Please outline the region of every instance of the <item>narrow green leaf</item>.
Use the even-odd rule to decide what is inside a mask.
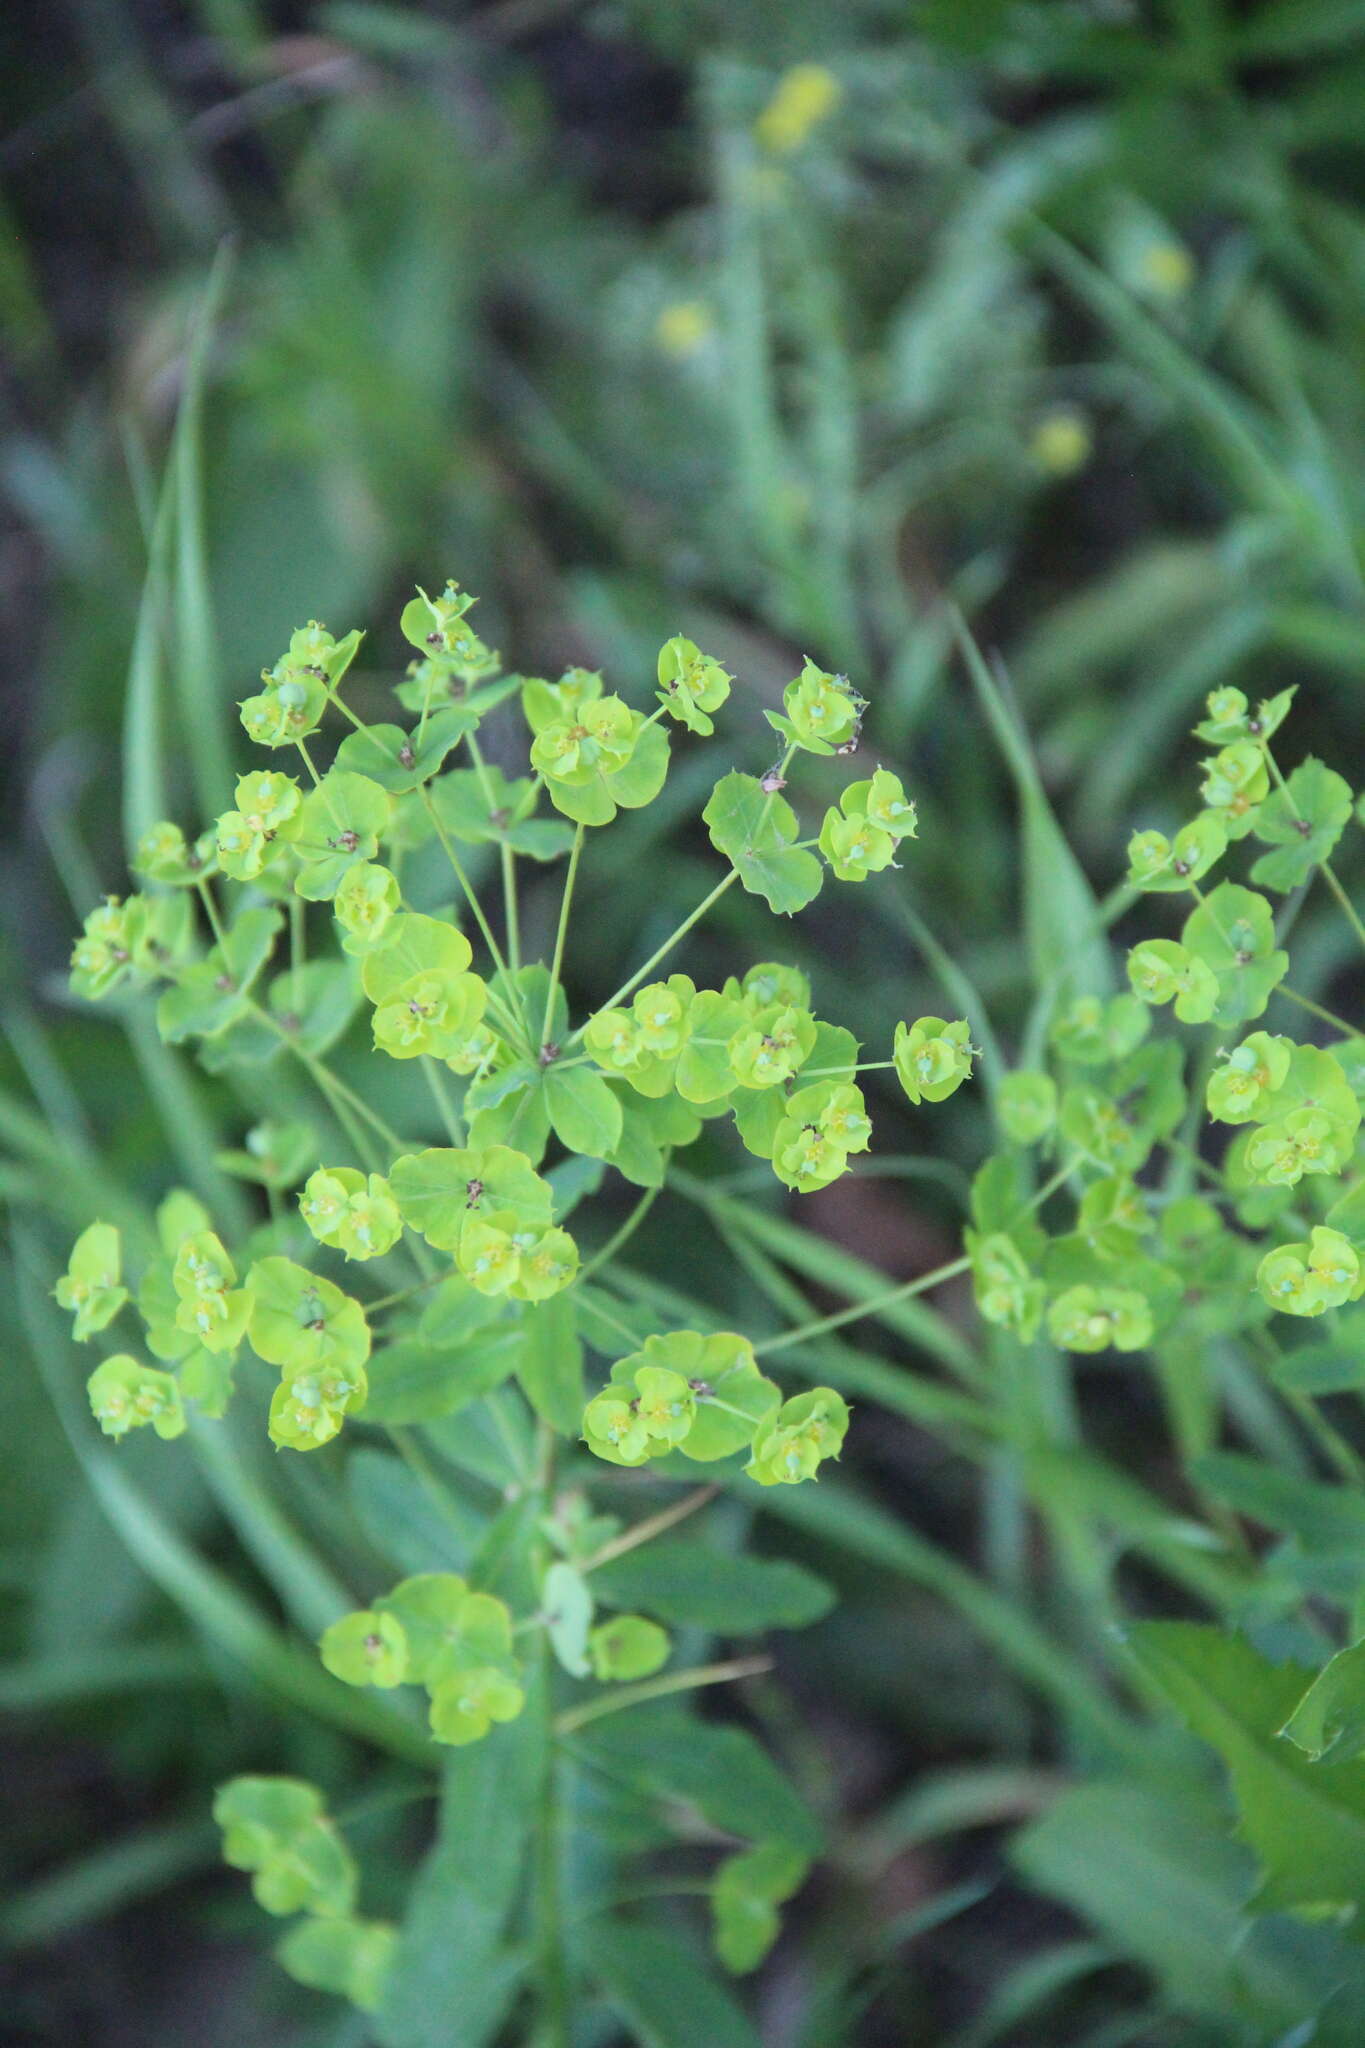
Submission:
[[[11,1951],[40,1947],[164,1891],[194,1872],[211,1868],[217,1862],[217,1830],[206,1820],[176,1822],[143,1830],[97,1848],[37,1882],[30,1882],[0,1910],[0,1944]]]
[[[380,1347],[372,1356],[367,1369],[369,1389],[364,1411],[364,1421],[392,1426],[423,1423],[454,1414],[502,1383],[515,1368],[523,1350],[523,1334],[519,1322],[509,1322],[482,1329],[465,1341],[426,1342],[419,1338],[400,1338]]]
[[[576,1332],[576,1300],[571,1289],[539,1304],[527,1304],[522,1311],[522,1351],[516,1369],[519,1383],[537,1416],[559,1434],[573,1439],[579,1435],[585,1401],[582,1347]]]
[[[496,2036],[505,2019],[524,1966],[524,1958],[509,1945],[509,1921],[522,1880],[526,1845],[532,1834],[539,1778],[535,1732],[539,1719],[530,1708],[519,1720],[494,1728],[487,1737],[452,1754],[443,1774],[438,1838],[413,1886],[377,2028],[383,2048],[482,2048]]]
[[[1218,1751],[1230,1769],[1244,1836],[1261,1860],[1262,1878],[1258,1906],[1353,1911],[1365,1890],[1365,1764],[1350,1761],[1323,1770],[1280,1734],[1303,1697],[1311,1674],[1294,1664],[1273,1665],[1243,1639],[1192,1623],[1152,1622],[1135,1628],[1130,1641],[1137,1666],[1197,1734]]]
[[[1110,993],[1114,976],[1097,900],[1056,819],[1032,754],[990,668],[959,614],[953,614],[959,647],[995,738],[1013,780],[1021,809],[1022,888],[1025,931],[1036,989],[1053,997]]]
[[[174,659],[169,668],[178,703],[180,730],[190,761],[200,815],[212,818],[224,803],[233,772],[224,693],[221,684],[205,534],[205,488],[203,454],[203,412],[209,354],[231,273],[233,245],[225,239],[216,252],[194,319],[185,356],[184,376],[170,459],[175,488]]]
[[[347,1493],[364,1534],[379,1553],[407,1574],[441,1569],[465,1573],[486,1530],[486,1519],[457,1499],[448,1485],[438,1490],[434,1481],[430,1486],[394,1454],[365,1445],[351,1453],[346,1468]]]
[[[825,1582],[791,1561],[724,1552],[706,1544],[686,1539],[656,1539],[601,1566],[592,1575],[593,1588],[602,1600],[615,1607],[640,1610],[671,1624],[696,1626],[721,1635],[753,1634],[772,1628],[803,1628],[821,1619],[834,1604],[835,1593]]]
[[[604,1918],[591,1922],[584,1939],[586,1961],[641,2048],[746,2048],[759,2048],[759,2038],[735,2001],[710,1978],[706,1958],[681,1937],[645,1923]]]

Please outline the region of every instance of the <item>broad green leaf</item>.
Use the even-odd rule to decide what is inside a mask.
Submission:
[[[433,789],[432,800],[439,820],[452,837],[466,845],[493,842],[506,845],[514,852],[545,862],[568,852],[573,842],[573,830],[559,819],[535,819],[536,785],[527,778],[508,781],[496,764],[488,763],[480,770],[457,770],[442,777]]]
[[[1224,882],[1206,896],[1187,919],[1180,937],[1184,946],[1213,970],[1219,982],[1219,1000],[1211,1021],[1223,1027],[1237,1026],[1260,1015],[1288,968],[1288,953],[1276,948],[1271,907],[1266,898],[1237,884]]]
[[[793,1562],[725,1552],[686,1538],[659,1538],[598,1568],[592,1582],[601,1599],[612,1606],[640,1610],[672,1624],[696,1626],[721,1635],[755,1634],[772,1628],[803,1628],[821,1619],[834,1606],[834,1592],[825,1582]]]
[[[551,1190],[554,1222],[562,1225],[582,1202],[590,1198],[600,1189],[605,1173],[605,1162],[585,1157],[571,1157],[558,1162],[543,1175]]]
[[[1287,1389],[1316,1396],[1365,1388],[1365,1318],[1358,1315],[1341,1315],[1337,1334],[1324,1340],[1305,1343],[1280,1355],[1271,1368],[1271,1375],[1276,1384]]]
[[[819,894],[825,871],[815,854],[795,847],[799,829],[794,811],[779,794],[766,794],[756,778],[732,771],[718,782],[703,812],[713,845],[731,860],[746,891],[762,896],[775,912],[790,914],[802,908]]]
[[[212,948],[203,962],[183,970],[179,983],[162,993],[157,1005],[157,1025],[163,1039],[174,1044],[192,1036],[208,1038],[225,1031],[243,1012],[246,998],[267,961],[284,918],[276,907],[260,907],[241,911],[225,935],[222,946]]]
[[[703,990],[690,1002],[687,1019],[688,1035],[678,1058],[675,1077],[677,1091],[688,1104],[707,1105],[726,1099],[738,1084],[727,1051],[733,1037],[750,1022],[741,1002],[719,992]]]
[[[1253,883],[1284,893],[1304,883],[1318,863],[1328,859],[1351,816],[1353,797],[1346,780],[1318,760],[1309,757],[1291,772],[1284,787],[1274,789],[1258,808],[1252,829],[1256,837],[1275,849],[1257,859],[1250,873]]]
[[[373,860],[392,816],[393,801],[389,793],[369,776],[334,767],[303,800],[291,844],[301,863],[295,886],[298,894],[308,900],[321,901],[333,897],[344,875],[355,865]]]
[[[478,1292],[459,1273],[451,1273],[431,1293],[421,1314],[417,1334],[426,1345],[460,1349],[468,1337],[505,1318],[507,1304]]]
[[[251,1015],[242,1018],[225,1033],[206,1042],[199,1056],[202,1065],[213,1073],[236,1065],[259,1064],[291,1045],[313,1058],[322,1058],[345,1033],[361,1003],[361,989],[355,963],[348,959],[319,959],[274,976],[265,994],[265,1007],[276,1020],[280,1030]]]
[[[542,1085],[551,1128],[568,1152],[600,1159],[608,1159],[620,1142],[624,1119],[619,1099],[607,1082],[590,1065],[562,1068],[553,1063],[544,1071]]]
[[[669,762],[669,739],[661,725],[642,723],[630,758],[621,769],[606,774],[599,769],[590,781],[577,787],[554,779],[546,784],[553,803],[566,816],[589,827],[611,824],[619,808],[636,809],[651,803],[665,784]]]
[[[487,2048],[503,2026],[525,1963],[524,1951],[512,1946],[510,1920],[522,1883],[527,1844],[532,1837],[540,1778],[536,1712],[530,1710],[514,1722],[494,1727],[486,1738],[454,1752],[444,1772],[437,1839],[411,1891],[376,2029],[383,2048]]]
[[[1303,1696],[1311,1675],[1298,1665],[1273,1665],[1243,1639],[1193,1623],[1153,1622],[1140,1625],[1129,1639],[1139,1668],[1196,1733],[1218,1751],[1230,1769],[1243,1834],[1263,1865],[1258,1906],[1354,1911],[1365,1892],[1365,1764],[1352,1761],[1323,1770],[1280,1734]]]
[[[549,1143],[550,1129],[544,1084],[544,1070],[530,1060],[518,1060],[504,1069],[495,1069],[469,1088],[464,1102],[471,1141],[477,1146],[510,1145],[539,1164]]]
[[[1334,1655],[1303,1695],[1280,1732],[1315,1762],[1329,1756],[1333,1765],[1358,1757],[1365,1746],[1365,1642],[1358,1642]]]
[[[740,1728],[699,1721],[670,1705],[652,1705],[615,1717],[587,1739],[588,1747],[601,1755],[604,1768],[629,1778],[654,1795],[682,1800],[696,1808],[712,1825],[749,1841],[780,1841],[811,1856],[821,1853],[822,1834],[818,1821],[757,1740]]]
[[[1300,1957],[1274,1937],[1286,1923],[1271,1921],[1252,1931],[1244,1911],[1251,1870],[1246,1851],[1229,1837],[1225,1818],[1201,1785],[1177,1781],[1164,1787],[1134,1783],[1096,1783],[1068,1791],[1046,1815],[1015,1838],[1009,1853],[1032,1887],[1069,1905],[1083,1920],[1099,1928],[1118,1951],[1151,1972],[1175,2007],[1210,2017],[1220,2029],[1235,2012],[1261,2023],[1254,2041],[1278,2041],[1283,2030],[1309,2019],[1325,2000],[1334,1976],[1317,1983],[1310,1955]]]
[[[746,1148],[758,1157],[771,1160],[779,1127],[788,1113],[788,1099],[785,1089],[779,1087],[759,1090],[739,1088],[731,1103],[736,1128]]]
[[[588,1677],[591,1668],[587,1651],[587,1640],[594,1613],[593,1595],[586,1580],[574,1567],[562,1560],[557,1560],[548,1567],[542,1584],[541,1605],[551,1646],[561,1666],[575,1678]]]
[[[351,1453],[346,1463],[346,1490],[358,1524],[375,1551],[405,1573],[434,1569],[466,1572],[486,1527],[486,1518],[464,1503],[451,1486],[442,1487],[437,1495],[394,1453],[365,1446]]]
[[[623,1120],[621,1136],[608,1161],[628,1181],[641,1188],[662,1187],[665,1173],[664,1150],[656,1135],[652,1118],[643,1113],[653,1107],[653,1100],[626,1089],[619,1097]]]
[[[588,1922],[583,1936],[586,1963],[602,1984],[637,2048],[734,2048],[759,2048],[759,2039],[738,2005],[709,1976],[705,1957],[681,1937],[641,1921],[625,1921],[601,1915]]]
[[[1191,1476],[1239,1512],[1267,1526],[1294,1534],[1311,1549],[1359,1548],[1365,1560],[1365,1497],[1352,1489],[1277,1469],[1262,1460],[1234,1453],[1215,1452],[1199,1460]]]
[[[528,1303],[523,1306],[520,1328],[521,1348],[516,1368],[519,1384],[536,1415],[559,1434],[574,1440],[579,1435],[585,1401],[582,1347],[576,1332],[576,1299],[573,1291],[566,1291],[538,1304]]]
[[[438,710],[410,734],[393,724],[375,724],[350,732],[337,748],[336,768],[358,773],[396,796],[432,779],[453,747],[478,724],[477,715],[464,705],[451,705]]]
[[[457,1251],[467,1217],[483,1212],[513,1211],[523,1229],[544,1229],[551,1221],[550,1189],[520,1152],[497,1144],[487,1148],[433,1148],[401,1157],[393,1163],[388,1176],[392,1193],[406,1221],[439,1250]]]
[[[363,958],[362,979],[365,993],[374,1004],[383,1004],[393,999],[406,983],[418,976],[434,975],[449,979],[468,970],[472,959],[472,948],[462,932],[443,920],[412,912],[400,912],[391,919],[386,939]]]
[[[736,1975],[755,1970],[772,1947],[781,1926],[777,1906],[790,1898],[803,1883],[810,1860],[782,1843],[765,1843],[726,1858],[716,1873],[712,1893],[714,1947],[725,1967]]]
[[[502,1383],[517,1365],[522,1348],[522,1332],[517,1322],[509,1322],[484,1330],[459,1345],[434,1345],[417,1338],[401,1338],[384,1346],[369,1362],[369,1394],[364,1412],[367,1422],[395,1426],[426,1422],[454,1413]]]

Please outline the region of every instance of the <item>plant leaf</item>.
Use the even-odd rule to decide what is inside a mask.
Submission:
[[[1365,1890],[1365,1764],[1346,1763],[1323,1770],[1280,1734],[1304,1695],[1311,1674],[1298,1665],[1273,1665],[1246,1641],[1211,1627],[1179,1622],[1151,1622],[1134,1629],[1130,1642],[1139,1667],[1194,1731],[1219,1752],[1230,1769],[1243,1833],[1263,1865],[1258,1907],[1354,1909]]]
[[[767,795],[758,779],[732,771],[717,783],[703,813],[713,845],[730,859],[746,891],[762,896],[776,913],[790,914],[802,908],[819,894],[825,872],[815,854],[794,847],[799,829],[794,811],[779,794]]]
[[[739,2006],[708,1976],[705,1958],[681,1937],[642,1923],[604,1917],[590,1923],[584,1937],[586,1959],[640,2048],[695,2048],[704,2041],[706,2048],[759,2048],[759,2040]]]
[[[793,1562],[722,1552],[713,1546],[688,1539],[661,1538],[602,1565],[593,1575],[593,1585],[603,1600],[614,1607],[641,1610],[673,1625],[692,1625],[723,1635],[754,1634],[774,1627],[801,1628],[820,1620],[834,1605],[835,1593],[825,1582]]]
[[[563,1292],[540,1304],[524,1304],[521,1322],[521,1354],[516,1368],[519,1385],[537,1416],[559,1434],[574,1439],[579,1434],[585,1400],[582,1347],[576,1332],[576,1305],[573,1292]]]

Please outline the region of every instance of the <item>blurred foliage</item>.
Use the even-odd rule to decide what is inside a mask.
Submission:
[[[1115,882],[1128,829],[1177,820],[1176,751],[1207,689],[1299,687],[1301,734],[1347,768],[1365,729],[1362,583],[1365,11],[1351,0],[973,0],[637,0],[593,7],[520,0],[470,7],[65,0],[33,31],[16,8],[0,22],[0,258],[3,709],[10,740],[1,899],[6,967],[0,1184],[15,1216],[15,1273],[33,1276],[90,1210],[212,1177],[212,1151],[260,1106],[203,1086],[146,1037],[67,1009],[57,984],[75,913],[121,879],[117,765],[126,709],[166,706],[168,765],[188,796],[208,727],[310,612],[338,630],[395,615],[410,583],[452,574],[484,593],[481,630],[551,672],[570,660],[646,677],[661,638],[685,627],[771,705],[799,654],[848,670],[874,700],[868,747],[916,792],[924,836],[915,894],[880,893],[862,921],[815,910],[790,937],[817,993],[854,987],[865,1037],[944,1004],[988,1010],[1013,1057],[1047,946],[1057,815],[1098,888]],[[924,1419],[880,1429],[858,1476],[901,1525],[847,1503],[842,1607],[782,1655],[805,1728],[773,1697],[771,1732],[842,1833],[823,1891],[764,1980],[773,2040],[1209,2044],[1358,2038],[1330,1930],[1244,1920],[1249,1868],[1182,1742],[1120,1784],[1095,1587],[1139,1611],[1183,1612],[1200,1591],[1132,1559],[1122,1513],[1064,1477],[1045,1546],[1010,1458],[979,1475]],[[0,1507],[9,1606],[0,1689],[21,1766],[5,1799],[5,1938],[24,1952],[67,1937],[13,1994],[16,2040],[109,2039],[111,1989],[165,2042],[361,2042],[236,1944],[250,1909],[212,1883],[206,1787],[258,1765],[354,1786],[369,1861],[400,1871],[413,1842],[400,1771],[241,1680],[208,1620],[279,1596],[223,1535],[241,1510],[221,1472],[124,1448],[117,1468],[157,1503],[150,1529],[82,1484],[36,1375],[12,1368],[0,1383],[4,1427],[23,1459]],[[582,922],[580,999],[669,929],[699,895],[699,845],[674,829],[701,795],[680,773],[667,799],[617,831],[608,915]],[[910,1161],[903,1183],[854,1183],[802,1215],[897,1278],[935,1263],[957,1231],[963,1189]],[[1152,1389],[1099,1368],[1080,1381],[1089,1429],[1121,1466],[1171,1490]],[[952,642],[949,597],[992,651],[1032,748],[997,751]],[[1302,1466],[1294,1423],[1258,1380],[1229,1366],[1222,1396],[1232,1439]],[[706,1225],[679,1205],[641,1233],[640,1266],[665,1278],[711,1257]],[[1340,928],[1310,905],[1295,932],[1304,989],[1350,1001]],[[1095,1695],[1067,1704],[1011,1633],[1022,1616],[1070,1641]],[[954,1100],[951,1151],[968,1172],[984,1150],[980,1106]],[[701,962],[726,972],[748,914],[728,898]],[[354,1544],[303,1482],[296,1502],[333,1558]],[[790,66],[818,65],[833,87],[771,110]],[[1347,2032],[1300,2033],[1298,2018],[1336,1988]],[[173,1930],[149,1939],[143,1902],[174,1887]],[[381,632],[364,652],[377,684],[401,653]],[[525,904],[533,935],[554,917],[555,885]],[[1007,1861],[1001,1834],[1037,1814]]]

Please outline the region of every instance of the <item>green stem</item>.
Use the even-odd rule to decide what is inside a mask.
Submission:
[[[196,887],[217,945],[221,948],[225,948],[225,933],[211,888],[207,880],[201,878],[196,881]]]
[[[518,971],[521,965],[520,925],[514,852],[503,840],[499,845],[503,889],[507,954],[512,971]],[[475,733],[471,731],[466,738],[466,747],[472,761],[484,802],[491,816],[496,807],[487,765]],[[529,1016],[519,994],[517,998],[519,1016],[529,1035]]]
[[[420,791],[421,798],[431,820],[435,834],[444,851],[474,916],[494,964],[503,977],[509,975],[507,963],[451,841],[437,814],[428,789],[424,785]]]
[[[637,971],[599,1008],[599,1012],[614,1008],[646,980],[651,972],[739,878],[738,870],[732,868],[716,886]],[[573,1045],[581,1038],[585,1027],[580,1027],[566,1040],[566,1045]]]
[[[338,687],[334,686],[329,695],[329,701],[350,723],[358,731],[366,733],[369,729],[365,722],[356,715],[340,696]]]
[[[548,1045],[556,998],[558,992],[577,871],[585,836],[585,827],[580,821],[576,828],[563,888],[548,990],[540,1035],[541,1049]]]
[[[317,1086],[329,1099],[339,1115],[343,1105],[350,1114],[364,1118],[395,1155],[406,1150],[406,1142],[353,1090],[319,1057],[310,1053],[295,1040],[273,1015],[251,997],[245,999],[247,1010],[275,1033],[307,1070]],[[366,1144],[357,1146],[363,1156],[370,1151]],[[383,1162],[377,1166],[371,1165],[369,1170],[384,1171]],[[348,1129],[352,1129],[348,1118],[342,1118]]]
[[[773,1669],[773,1660],[766,1656],[751,1656],[691,1669],[617,1688],[562,1713],[554,1723],[555,1732],[561,1739],[594,1721],[661,1697],[763,1674]]]
[[[967,1270],[971,1264],[971,1258],[965,1255],[911,1281],[904,1283],[881,1294],[810,1322],[753,1346],[755,1356],[786,1349],[866,1317],[875,1317],[881,1310],[911,1298]]]
[[[439,1271],[431,1274],[411,1286],[362,1303],[367,1317],[407,1301],[449,1276]]]
[[[350,1107],[332,1085],[332,1078],[326,1070],[315,1071],[305,1055],[300,1054],[307,1064],[314,1080],[348,1137],[362,1166],[369,1172],[382,1172],[384,1163],[377,1155],[369,1138]]]
[[[1336,1014],[1294,990],[1284,983],[1280,983],[1275,992],[1326,1023],[1346,1038],[1358,1035],[1357,1028]]]
[[[755,1356],[787,1348],[867,1316],[875,1316],[888,1307],[909,1299],[969,1269],[972,1262],[970,1256],[964,1255],[921,1276],[870,1298],[761,1342],[754,1347]],[[1055,1172],[1020,1210],[1018,1220],[1033,1212],[1074,1173],[1079,1162],[1073,1158]]]
[[[776,770],[775,780],[778,785],[785,785],[787,770],[798,749],[797,743],[791,743],[783,754]],[[775,787],[767,793],[763,809],[760,815],[758,830],[761,831],[768,818],[779,791],[779,787]]]
[[[623,1223],[607,1242],[579,1271],[578,1280],[585,1280],[608,1263],[623,1247],[643,1222],[662,1189],[662,1185],[645,1189]],[[666,1170],[669,1156],[665,1153],[664,1164]]]
[[[707,1505],[721,1491],[717,1485],[711,1484],[697,1488],[654,1515],[630,1527],[605,1543],[579,1566],[580,1573],[586,1574],[653,1539]]]
[[[547,1632],[539,1644],[542,1771],[533,1878],[536,1952],[538,1960],[541,2030],[538,2038],[545,2048],[570,2048],[569,1986],[565,1952],[562,1873],[563,1846],[558,1728],[553,1711],[554,1654]],[[555,1440],[552,1431],[542,1423],[540,1429],[538,1485],[542,1523],[553,1510]],[[539,1584],[548,1556],[548,1546],[543,1539],[538,1546],[536,1579]]]
[[[500,852],[505,908],[506,938],[509,961],[514,972],[519,970],[521,963],[520,925],[516,873],[516,855],[504,841],[500,846]]]
[[[846,1067],[829,1067],[822,1069],[808,1069],[803,1067],[798,1072],[796,1078],[803,1087],[807,1082],[819,1078],[835,1077],[844,1078],[848,1076],[850,1069]],[[854,1074],[894,1068],[897,1063],[893,1060],[863,1062],[859,1063],[851,1070]]]
[[[462,1126],[439,1063],[432,1055],[422,1055],[421,1063],[425,1079],[435,1102],[452,1146],[460,1149],[465,1141]]]
[[[299,739],[295,743],[306,766],[315,788],[323,793],[327,808],[339,833],[345,829],[345,821],[338,813],[330,791],[325,788],[323,779],[319,774],[309,752],[305,740]]]
[[[1329,861],[1325,859],[1319,864],[1323,876],[1361,945],[1365,949],[1365,925]]]
[[[1342,1478],[1354,1488],[1359,1488],[1365,1475],[1365,1465],[1354,1449],[1321,1411],[1312,1397],[1301,1390],[1287,1387],[1280,1383],[1279,1391],[1319,1450]]]

